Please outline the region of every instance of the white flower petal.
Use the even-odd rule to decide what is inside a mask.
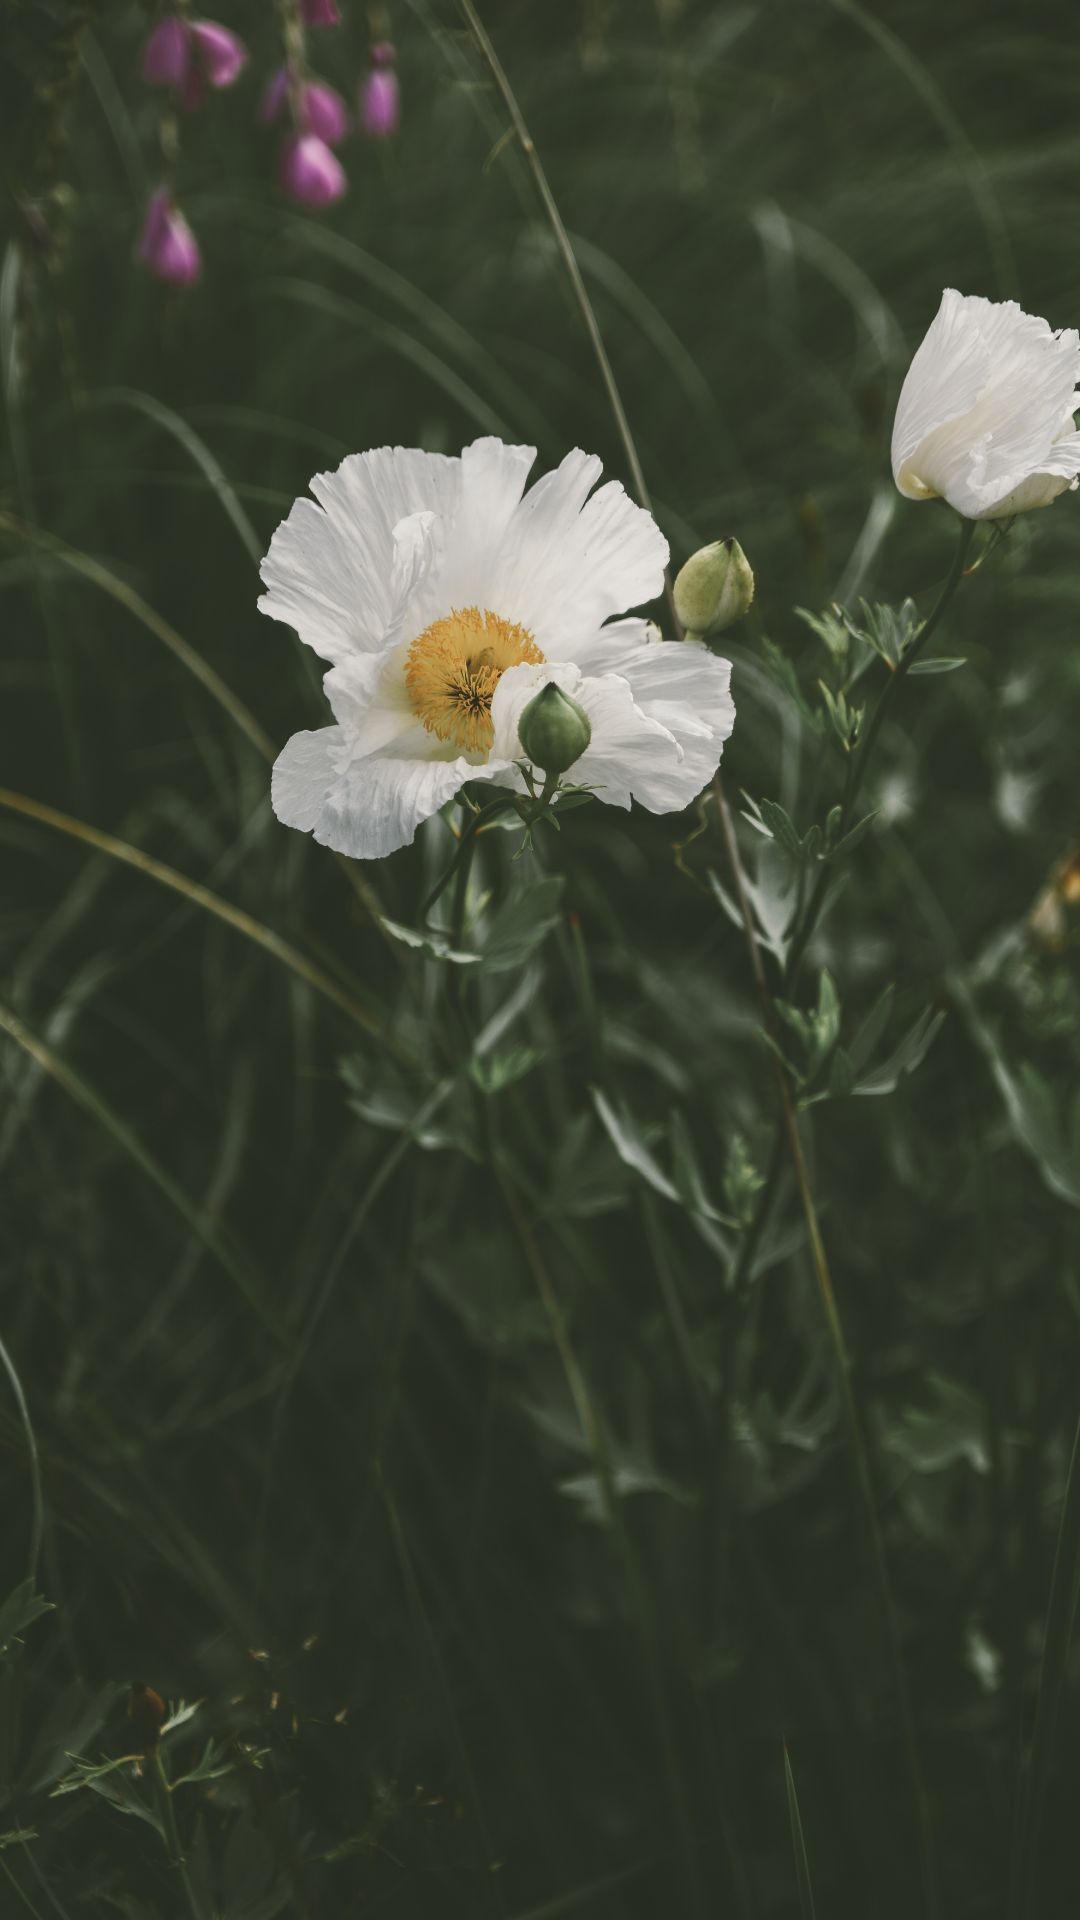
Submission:
[[[478,768],[462,757],[451,760],[419,757],[422,743],[409,735],[394,749],[351,760],[349,740],[341,726],[293,735],[279,756],[272,774],[272,805],[282,823],[312,833],[317,842],[356,859],[380,858],[412,843],[418,826],[454,797],[466,781],[494,779],[507,770],[504,762],[493,760]]]
[[[611,616],[655,597],[661,590],[669,549],[652,516],[632,502],[618,482],[610,482],[588,497],[603,468],[599,460],[576,449],[529,490],[509,522],[491,577],[489,604],[528,629],[549,659],[573,658],[576,643]]]
[[[528,474],[537,457],[534,447],[512,446],[490,437],[476,440],[461,453],[462,489],[453,524],[453,549],[438,585],[440,603],[431,610],[431,619],[458,607],[488,606],[494,558],[521,500]]]
[[[369,651],[381,646],[395,610],[394,530],[411,516],[427,511],[452,520],[461,492],[461,460],[411,449],[384,448],[348,457],[333,474],[317,475],[310,484],[319,504],[301,497],[275,533],[260,570],[267,591],[258,603],[261,611],[294,627],[302,639],[325,658],[338,662],[352,653]]]
[[[405,648],[400,646],[387,653],[350,656],[324,675],[323,686],[337,723],[346,731],[351,758],[378,752],[416,727],[416,714],[409,699],[403,672]]]
[[[1045,320],[1025,314],[1014,302],[995,303],[947,289],[936,317],[910,366],[898,403],[892,446],[893,473],[899,489],[913,499],[941,496],[967,518],[999,518],[1047,503],[1073,482],[1080,468],[1071,428],[1080,377],[1080,339],[1074,329],[1054,333]],[[1062,438],[1062,419],[1069,420]]]
[[[714,776],[726,741],[734,726],[735,708],[730,689],[731,663],[700,644],[644,641],[646,623],[627,621],[608,628],[578,653],[584,673],[616,672],[627,681],[638,708],[664,726],[680,744],[683,756],[677,776],[682,806],[688,805]]]
[[[573,663],[561,662],[539,666],[527,665],[509,669],[501,678],[492,706],[496,752],[504,761],[523,758],[517,728],[526,705],[545,685],[554,682],[586,711],[592,728],[591,743],[565,776],[571,784],[591,786],[603,802],[628,809],[633,798],[655,813],[678,810],[686,804],[681,779],[682,749],[669,728],[637,707],[627,681],[615,672],[585,677]]]

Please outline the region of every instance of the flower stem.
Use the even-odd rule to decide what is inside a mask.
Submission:
[[[150,1763],[154,1780],[156,1796],[163,1824],[166,1849],[170,1864],[179,1874],[191,1920],[205,1920],[203,1909],[189,1876],[175,1815],[171,1786],[159,1746],[155,1747]]]
[[[703,1917],[705,1909],[698,1854],[657,1646],[648,1595],[622,1510],[607,1437],[573,1345],[559,1296],[493,1138],[489,1140],[489,1158],[509,1217],[516,1233],[544,1309],[583,1436],[594,1466],[602,1511],[622,1560],[629,1598],[638,1621],[646,1680],[684,1864],[691,1913]]]
[[[888,1651],[917,1834],[926,1920],[938,1920],[940,1908],[936,1854],[928,1799],[923,1778],[902,1651],[899,1625],[871,1481],[865,1437],[854,1387],[851,1364],[807,1168],[791,1086],[776,1043],[769,1046],[780,1109],[780,1123],[796,1179],[813,1268],[835,1362],[853,1467],[855,1492],[870,1549],[870,1560]],[[765,1029],[771,1042],[779,1042],[776,1018],[738,857],[733,820],[724,794],[717,781],[714,785],[721,828]],[[762,1200],[772,1191],[767,1184]]]
[[[849,755],[836,839],[840,840],[852,825],[855,805],[883,724],[898,686],[910,671],[939,626],[963,577],[974,532],[975,522],[961,519],[960,531],[951,566],[938,598],[923,627],[902,654],[896,666],[890,671],[859,742]],[[785,985],[789,988],[794,984],[819,917],[830,877],[828,863],[823,863],[816,883],[801,915],[789,949],[785,970]]]

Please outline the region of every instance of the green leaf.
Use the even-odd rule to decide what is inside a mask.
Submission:
[[[868,1063],[885,1031],[891,1015],[895,994],[895,987],[890,983],[883,991],[849,1043],[847,1051],[853,1066],[857,1073]]]
[[[904,654],[913,644],[924,624],[919,617],[915,603],[911,598],[906,598],[897,609],[888,604],[872,605],[864,600],[859,603],[861,625],[849,615],[844,616],[852,635],[881,657],[895,670]]]
[[[827,847],[826,858],[836,859],[852,850],[865,836],[877,815],[878,810],[875,809],[860,820],[833,846]]]
[[[986,1442],[986,1418],[982,1402],[969,1389],[940,1375],[931,1374],[927,1382],[930,1404],[907,1406],[884,1436],[883,1445],[915,1473],[936,1474],[963,1460],[979,1474],[987,1474],[990,1465]]]
[[[675,1110],[671,1117],[669,1129],[673,1153],[673,1168],[676,1187],[687,1210],[719,1225],[730,1226],[737,1224],[733,1218],[719,1212],[709,1200],[697,1159],[689,1126],[681,1113]]]
[[[820,713],[811,708],[803,695],[794,666],[786,654],[768,636],[763,636],[761,642],[762,653],[769,676],[785,693],[804,722],[816,733],[821,733],[822,719]]]
[[[618,1113],[601,1090],[595,1086],[591,1090],[594,1106],[622,1163],[638,1174],[655,1191],[666,1199],[682,1204],[682,1197],[676,1187],[662,1170],[641,1137],[632,1118],[625,1109]]]
[[[1080,1090],[1074,1095],[1069,1115],[1060,1111],[1052,1088],[1030,1061],[1014,1069],[1006,1059],[995,1034],[982,1019],[962,978],[953,983],[970,1030],[989,1064],[1016,1142],[1032,1157],[1050,1191],[1073,1206],[1080,1206]]]
[[[477,954],[465,951],[456,950],[451,947],[448,935],[438,930],[415,930],[385,917],[381,923],[384,931],[405,946],[437,960],[460,965],[478,965],[481,957]]]
[[[801,607],[794,607],[794,613],[823,643],[834,661],[842,667],[846,660],[850,648],[851,632],[839,607],[834,606],[819,615]]]
[[[861,1075],[853,1091],[856,1095],[873,1097],[892,1093],[901,1078],[915,1071],[927,1054],[945,1018],[944,1012],[927,1009],[918,1019],[885,1062],[872,1072]]]
[[[34,1581],[28,1578],[14,1590],[0,1608],[0,1659],[6,1657],[13,1643],[35,1621],[46,1613],[53,1610],[53,1604],[36,1594]]]
[[[479,957],[486,972],[497,972],[517,968],[524,964],[561,920],[564,883],[562,876],[546,876],[511,897],[498,908],[491,918]]]
[[[688,1489],[650,1465],[623,1460],[612,1468],[613,1489],[617,1498],[650,1493],[660,1494],[681,1506],[691,1508],[697,1504],[697,1496]],[[603,1490],[596,1473],[582,1473],[566,1477],[559,1482],[559,1492],[581,1503],[583,1517],[597,1524],[603,1524],[607,1518],[607,1508]]]
[[[957,656],[937,656],[926,659],[915,661],[908,670],[910,676],[942,674],[953,671],[966,665],[966,658]]]
[[[469,1062],[469,1075],[479,1089],[486,1094],[495,1094],[516,1083],[528,1074],[544,1057],[542,1050],[526,1045],[522,1045],[493,1051],[485,1056],[474,1055]]]

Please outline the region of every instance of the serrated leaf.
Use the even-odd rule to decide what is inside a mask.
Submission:
[[[835,606],[818,615],[802,607],[793,608],[795,615],[823,642],[832,658],[840,665],[846,660],[850,647],[851,634],[840,609]]]
[[[815,733],[820,734],[823,724],[821,714],[810,707],[803,694],[792,662],[779,646],[767,636],[762,636],[761,649],[768,672],[774,683],[784,691],[803,720]]]

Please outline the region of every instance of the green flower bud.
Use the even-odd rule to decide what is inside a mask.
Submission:
[[[721,632],[744,616],[752,603],[754,592],[754,575],[738,540],[730,536],[695,552],[678,573],[674,587],[674,600],[678,618],[690,637]]]
[[[526,758],[550,777],[556,777],[566,771],[587,748],[591,739],[591,725],[587,715],[579,704],[565,694],[556,683],[549,681],[529,703],[522,714],[518,729],[520,742]]]

